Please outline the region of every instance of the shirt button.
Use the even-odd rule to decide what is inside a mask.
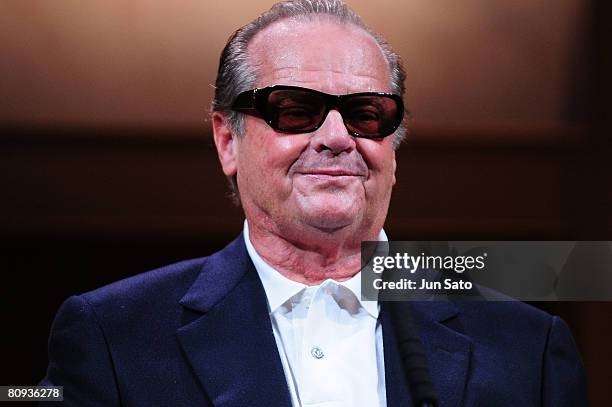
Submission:
[[[314,358],[319,359],[321,359],[325,356],[322,350],[318,347],[313,347],[311,350],[311,354]]]

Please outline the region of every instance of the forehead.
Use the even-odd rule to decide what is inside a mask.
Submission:
[[[361,28],[349,23],[342,23],[329,18],[317,18],[312,20],[302,20],[286,19],[274,23],[257,34],[249,45],[249,62],[257,67],[257,87],[263,87],[275,84],[295,85],[309,87],[329,93],[339,94],[366,91],[391,91],[389,66],[379,45],[371,35]]]

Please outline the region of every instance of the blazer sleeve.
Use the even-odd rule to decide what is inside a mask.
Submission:
[[[568,327],[563,320],[553,315],[544,357],[542,398],[544,407],[579,407],[588,406],[585,374],[581,359],[572,336]]]
[[[39,385],[63,386],[63,393],[64,401],[56,405],[65,407],[72,406],[86,407],[101,406],[116,406],[120,405],[112,358],[103,330],[91,306],[86,299],[80,296],[74,296],[66,300],[59,310],[52,325],[48,345],[49,363],[46,375]],[[51,406],[50,402],[45,402],[44,406]]]

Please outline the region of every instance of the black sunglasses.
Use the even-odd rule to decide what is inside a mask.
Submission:
[[[275,85],[264,88],[250,90],[242,93],[236,98],[232,106],[232,110],[262,118],[269,125],[275,130],[288,133],[306,133],[315,131],[323,124],[330,110],[335,109],[340,113],[349,134],[356,137],[371,138],[383,138],[393,133],[400,126],[404,112],[402,97],[391,93],[377,92],[368,92],[340,95],[331,95],[311,89],[293,86]]]

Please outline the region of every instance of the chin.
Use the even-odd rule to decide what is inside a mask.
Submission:
[[[296,202],[297,213],[300,213],[297,217],[307,224],[317,229],[330,230],[335,230],[349,226],[358,222],[362,215],[362,200],[349,194],[329,194],[326,196],[303,196],[298,198]]]
[[[358,218],[358,212],[351,208],[348,210],[334,210],[334,208],[326,207],[319,211],[315,210],[306,210],[302,218],[309,225],[318,229],[327,230],[335,230],[350,226],[355,223]]]

